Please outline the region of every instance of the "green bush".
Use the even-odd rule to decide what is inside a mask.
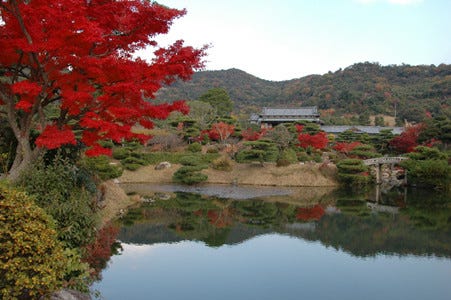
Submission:
[[[120,160],[124,159],[129,156],[131,152],[130,149],[123,147],[119,147],[114,149],[112,154],[113,158]]]
[[[178,169],[173,175],[173,180],[175,183],[179,183],[191,185],[199,183],[204,182],[208,179],[208,176],[199,172],[206,167],[201,165],[202,166],[184,166]]]
[[[447,190],[450,188],[451,176],[451,167],[446,160],[419,160],[409,159],[401,162],[401,166],[407,169],[408,183],[426,187],[433,187]]]
[[[217,159],[212,162],[212,168],[216,170],[225,171],[231,171],[233,167],[232,165],[232,161],[226,156],[224,156]]]
[[[295,150],[290,148],[289,148],[282,151],[281,152],[279,158],[279,160],[285,160],[290,164],[297,163],[298,161],[297,155]]]
[[[167,161],[174,164],[180,163],[183,158],[188,155],[185,153],[161,152],[153,152],[151,153],[145,153],[143,158],[145,159],[146,163],[151,164],[157,164],[164,161]],[[212,161],[220,156],[218,153],[209,153],[205,154],[197,153],[193,153],[188,156],[194,156],[199,157],[203,164],[208,164],[212,162]]]
[[[200,156],[191,155],[187,155],[187,156],[182,157],[179,161],[180,164],[188,166],[195,166],[200,165],[202,164],[202,160]]]
[[[113,141],[109,140],[102,140],[104,141],[100,141],[98,142],[101,147],[102,145],[102,147],[111,149],[115,146],[114,145]]]
[[[140,166],[146,165],[146,161],[143,159],[132,156],[126,158],[122,160],[121,159],[121,163],[126,164],[137,164],[142,165]]]
[[[134,171],[138,169],[143,166],[142,164],[132,163],[124,163],[123,165],[125,169],[130,171]]]
[[[370,183],[371,179],[369,175],[369,168],[363,164],[363,161],[359,159],[345,159],[337,162],[338,177],[339,181],[343,184],[347,186],[354,187],[359,187],[366,184]]]
[[[30,199],[24,192],[20,192],[0,186],[0,240],[2,244],[0,251],[0,299],[38,299],[62,287],[65,279],[74,276],[78,279],[84,280],[88,277],[87,266],[80,263],[79,256],[74,257],[73,252],[64,252],[63,244],[58,241],[53,222],[49,216]]]
[[[370,145],[359,145],[349,152],[349,155],[363,159],[368,159],[372,158],[381,157],[382,155],[376,151],[374,147]]]
[[[196,143],[193,143],[189,145],[188,144],[187,150],[194,153],[197,152],[201,152],[202,148],[202,145],[200,143],[194,142]]]
[[[105,156],[99,156],[95,157],[86,157],[80,161],[81,166],[93,174],[97,176],[102,180],[106,180],[119,177],[121,176],[123,171],[121,167],[116,165],[111,164],[109,157]]]
[[[310,155],[309,155],[305,152],[298,152],[297,157],[298,161],[303,162],[311,161],[312,159]]]
[[[78,168],[70,164],[65,160],[56,158],[52,164],[45,166],[43,160],[39,161],[21,176],[17,184],[36,199],[36,203],[46,211],[56,221],[59,238],[62,241],[70,248],[75,248],[90,242],[93,235],[95,223],[95,207],[93,207],[93,199],[94,195],[88,192],[86,186],[80,184]]]
[[[209,153],[218,153],[219,151],[219,149],[215,146],[210,146],[212,147],[208,147],[206,152]]]
[[[248,141],[243,144],[248,148],[242,150],[237,153],[236,160],[237,162],[242,163],[257,161],[262,163],[265,162],[276,162],[279,155],[279,151],[276,144],[270,140],[262,139],[257,141]]]

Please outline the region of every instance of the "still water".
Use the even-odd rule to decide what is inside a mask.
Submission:
[[[130,210],[121,221],[117,239],[120,243],[118,254],[111,257],[98,282],[92,286],[106,299],[451,299],[451,203],[448,195],[428,193],[423,194],[419,191],[393,191],[387,194],[376,191],[359,194],[335,191],[330,192],[307,189],[292,191],[279,190],[273,195],[260,189],[258,198],[244,200],[243,194],[252,194],[251,190],[235,191],[235,199],[222,198],[224,191],[214,187],[209,191],[202,191],[203,195],[167,187],[155,194],[156,187],[135,186],[130,188],[144,194],[149,202]]]

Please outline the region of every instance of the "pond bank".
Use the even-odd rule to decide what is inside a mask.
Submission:
[[[222,171],[209,168],[201,171],[209,177],[206,183],[213,184],[257,185],[258,186],[279,186],[302,187],[334,187],[338,185],[332,175],[336,170],[335,165],[331,164],[326,165],[317,163],[294,164],[284,167],[278,167],[273,163],[265,163],[263,166],[259,164],[238,164],[234,163],[231,171]],[[125,171],[119,179],[120,183],[172,183],[172,174],[181,166],[175,164],[168,168],[161,170],[156,170],[154,165],[142,167],[135,171]]]
[[[332,189],[338,186],[331,176],[325,176],[321,170],[321,164],[308,163],[304,164],[295,164],[285,167],[278,167],[274,164],[265,163],[263,167],[259,164],[235,164],[231,172],[214,170],[210,168],[202,171],[209,176],[205,185],[193,187],[189,186],[183,187],[183,191],[191,192],[222,197],[237,197],[242,199],[259,197],[263,197],[269,201],[277,201],[281,196],[292,195],[288,199],[296,203],[308,201],[315,201],[327,194]],[[139,184],[134,186],[144,192],[172,192],[181,191],[177,186],[172,184],[172,175],[181,165],[173,165],[169,168],[161,170],[155,170],[155,166],[149,165],[134,171],[124,171],[123,175],[114,181],[110,180],[103,183],[104,197],[103,207],[100,213],[101,222],[102,226],[120,215],[129,207],[140,203],[141,199],[139,195],[128,196],[123,187],[129,184]],[[336,168],[332,165],[328,165],[329,171],[334,172]],[[294,187],[288,190],[287,187]]]

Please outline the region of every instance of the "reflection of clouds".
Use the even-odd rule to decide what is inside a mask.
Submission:
[[[149,245],[145,244],[135,244],[121,243],[123,250],[122,254],[128,256],[137,257],[136,258],[149,256],[156,252],[160,250],[171,248],[179,248],[177,249],[183,248],[185,249],[193,247],[194,242],[186,241],[174,243],[162,243]]]

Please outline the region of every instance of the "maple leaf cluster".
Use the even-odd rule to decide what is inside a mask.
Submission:
[[[202,139],[206,134],[210,140],[216,141],[220,141],[222,142],[226,140],[234,133],[235,127],[234,125],[228,124],[223,122],[219,122],[211,125],[211,129],[207,130],[203,130],[200,135],[199,139]]]
[[[307,133],[302,133],[304,127],[301,125],[296,124],[296,128],[299,133],[298,137],[299,145],[300,147],[304,148],[308,148],[309,146],[319,150],[325,149],[328,144],[328,139],[326,133],[322,131],[312,135]]]
[[[268,129],[264,128],[259,131],[253,130],[252,128],[248,128],[241,133],[243,140],[248,141],[256,141],[263,137],[266,133],[267,133]]]
[[[145,142],[146,137],[132,133],[131,128],[137,124],[152,129],[154,119],[165,119],[172,110],[188,113],[188,106],[181,102],[157,105],[148,102],[163,85],[172,83],[178,78],[188,80],[195,70],[202,68],[206,47],[199,49],[187,46],[180,40],[165,48],[159,47],[155,39],[158,35],[167,33],[174,20],[184,15],[186,10],[171,9],[152,1],[130,0],[126,1],[104,0],[77,1],[73,0],[53,1],[34,0],[30,1],[11,1],[0,1],[0,69],[4,75],[0,85],[0,105],[4,106],[16,138],[28,138],[32,130],[40,130],[40,135],[36,141],[37,146],[53,149],[65,144],[74,144],[78,138],[89,148],[88,154],[93,155],[107,153],[97,142],[109,139],[119,142],[125,139],[138,139]],[[133,57],[134,53],[147,47],[153,51],[151,62]],[[81,131],[81,135],[74,134]]]
[[[357,141],[353,141],[355,142],[338,142],[334,145],[333,149],[341,153],[347,154],[351,151],[358,146],[362,145],[362,143]]]
[[[399,136],[394,137],[390,142],[390,146],[397,151],[401,153],[408,153],[413,151],[419,145],[418,140],[421,132],[424,128],[424,124],[418,124],[407,127]]]

